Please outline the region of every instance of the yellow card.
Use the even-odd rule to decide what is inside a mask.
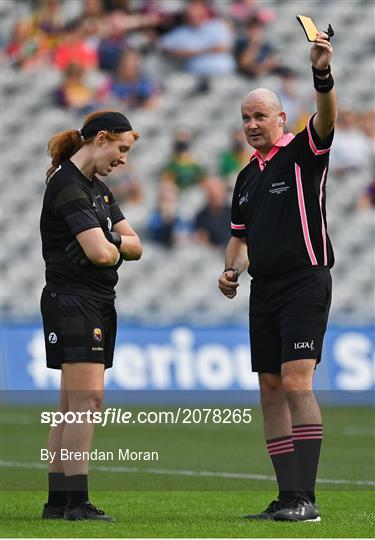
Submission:
[[[308,41],[313,42],[315,41],[318,30],[313,21],[310,17],[300,15],[296,17],[299,22],[304,30]]]

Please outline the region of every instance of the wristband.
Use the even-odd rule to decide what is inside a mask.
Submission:
[[[330,74],[331,72],[331,68],[329,64],[326,69],[319,69],[312,65],[311,67],[312,67],[313,74],[319,76],[325,76]]]
[[[331,91],[334,86],[334,80],[331,74],[325,79],[322,79],[318,78],[314,73],[313,77],[314,87],[317,92],[322,93],[327,93]]]

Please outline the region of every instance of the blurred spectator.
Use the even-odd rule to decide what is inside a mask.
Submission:
[[[365,135],[369,140],[374,141],[375,137],[375,111],[370,110],[358,114],[358,122],[359,128]]]
[[[234,52],[237,62],[239,72],[251,78],[253,78],[275,72],[279,65],[279,59],[272,45],[266,41],[264,33],[265,25],[263,21],[257,15],[251,17],[245,21],[245,34],[239,38],[235,44]]]
[[[368,171],[372,159],[373,149],[372,143],[366,135],[358,129],[356,115],[349,109],[344,109],[339,113],[336,127],[334,140],[330,156],[330,167],[332,172],[338,176],[348,173],[363,170]]]
[[[276,17],[274,10],[268,7],[262,6],[260,3],[259,5],[257,0],[233,0],[228,9],[229,14],[237,25],[241,25],[244,20],[249,18],[255,16],[260,20],[265,23],[273,22]]]
[[[57,34],[64,27],[65,19],[60,0],[44,0],[39,2],[36,10],[33,15],[33,19],[35,27],[48,34]]]
[[[358,208],[362,209],[375,208],[375,178],[366,188],[362,195],[359,197],[358,202],[357,204]]]
[[[87,114],[95,109],[96,104],[95,93],[85,81],[85,70],[81,65],[71,64],[64,70],[64,78],[60,87],[56,90],[55,95],[56,104],[62,107],[71,109],[75,111],[79,114]]]
[[[82,0],[83,7],[81,15],[81,19],[95,18],[102,19],[106,12],[105,7],[105,3],[101,0]]]
[[[369,110],[359,113],[358,118],[358,126],[360,130],[365,136],[369,150],[369,157],[371,170],[370,174],[375,178],[375,110]]]
[[[181,60],[185,63],[184,68],[190,74],[202,77],[224,74],[234,72],[235,64],[230,52],[232,44],[232,36],[229,28],[225,22],[217,18],[212,19],[210,8],[204,0],[190,0],[185,9],[185,24],[166,34],[161,40],[162,50],[171,57]]]
[[[172,184],[162,184],[158,196],[157,208],[151,214],[148,226],[148,231],[151,239],[156,242],[166,247],[172,247],[189,234],[189,227],[187,223],[182,220],[178,213],[178,195],[176,186]]]
[[[19,19],[15,24],[12,34],[12,38],[5,48],[5,55],[10,61],[13,66],[21,69],[30,70],[39,68],[44,65],[49,63],[50,56],[53,44],[50,38],[42,32],[34,28],[32,19]]]
[[[99,65],[102,70],[111,72],[115,71],[120,59],[122,52],[129,47],[139,49],[146,48],[154,39],[154,34],[151,30],[159,24],[159,15],[154,13],[146,14],[138,13],[134,14],[129,12],[129,10],[120,8],[112,11],[106,16],[106,29],[98,46]]]
[[[108,35],[102,38],[98,46],[98,56],[99,66],[101,70],[106,71],[113,72],[118,64],[123,50],[125,50],[127,43],[126,35],[121,28],[115,28],[112,26],[110,30],[108,28]]]
[[[208,245],[224,247],[230,239],[230,228],[231,210],[227,200],[226,184],[221,179],[210,177],[205,180],[203,187],[206,193],[206,206],[196,215],[195,222],[196,237],[199,243]]]
[[[107,177],[105,181],[112,192],[117,202],[120,206],[141,203],[143,199],[143,195],[142,186],[135,168],[128,161],[125,168],[121,165],[112,171],[111,175]],[[124,212],[126,215],[126,207]]]
[[[123,52],[120,58],[116,73],[106,86],[105,92],[110,96],[115,98],[125,105],[129,108],[151,108],[157,106],[158,96],[157,88],[153,81],[141,73],[141,56],[137,51],[129,49]]]
[[[143,0],[141,10],[143,14],[153,15],[158,17],[158,23],[155,27],[155,31],[158,36],[162,35],[179,25],[182,21],[181,5],[177,2],[172,2],[168,0]]]
[[[306,123],[309,115],[304,106],[301,98],[298,94],[296,86],[297,78],[296,72],[289,68],[280,68],[281,85],[277,92],[282,104],[284,110],[287,116],[288,131],[295,133],[305,128]]]
[[[232,135],[230,148],[219,154],[219,167],[218,165],[219,174],[223,179],[228,180],[235,177],[242,168],[249,163],[250,156],[249,147],[242,129],[235,129]]]
[[[130,13],[131,10],[130,5],[130,1],[128,0],[103,0],[104,5],[105,9],[107,12],[118,11],[122,11],[125,13]]]
[[[85,37],[85,28],[80,21],[73,21],[66,25],[61,43],[58,46],[54,55],[54,65],[61,70],[65,69],[71,64],[77,64],[88,69],[93,69],[97,67],[98,59],[97,50],[89,42]]]
[[[205,176],[204,168],[198,163],[191,152],[190,148],[192,139],[192,132],[185,130],[179,130],[175,135],[172,154],[170,161],[163,171],[162,178],[163,182],[175,184],[180,189],[187,189],[201,182]]]

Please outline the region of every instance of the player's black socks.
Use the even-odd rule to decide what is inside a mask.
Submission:
[[[294,449],[292,437],[291,435],[287,435],[287,436],[266,440],[267,445],[267,449],[273,464],[279,489],[279,500],[287,502],[296,496],[296,477]]]
[[[68,500],[68,508],[74,508],[82,504],[88,500],[88,476],[83,474],[80,475],[66,476],[66,481]]]
[[[292,434],[295,453],[297,473],[297,489],[307,494],[310,500],[315,504],[315,493],[314,491],[321,446],[323,433],[323,428],[322,424],[304,424],[292,426]]]
[[[48,496],[48,504],[53,507],[60,507],[65,506],[67,502],[67,498],[65,477],[64,473],[60,473],[50,472],[48,475],[49,495]]]

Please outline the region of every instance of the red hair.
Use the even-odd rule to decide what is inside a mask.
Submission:
[[[58,167],[66,160],[72,156],[83,146],[91,143],[95,139],[95,135],[85,140],[84,141],[79,130],[75,129],[71,129],[55,134],[48,142],[48,153],[51,157],[51,165],[47,171],[47,183],[49,178]],[[83,126],[95,118],[109,112],[116,112],[113,110],[101,110],[91,113],[85,117]],[[121,133],[117,133],[107,132],[105,137],[109,140],[116,140],[121,137]],[[139,133],[135,130],[128,132],[133,135],[135,141],[140,137]]]

